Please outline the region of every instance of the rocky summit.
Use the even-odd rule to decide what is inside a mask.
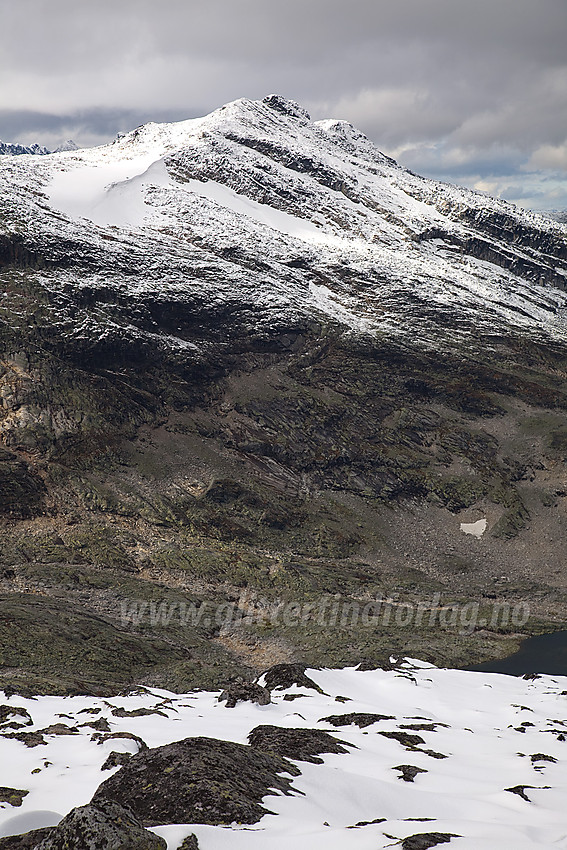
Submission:
[[[199,120],[142,126],[102,148],[0,158],[1,390],[0,508],[0,686],[9,693],[113,694],[135,683],[179,691],[248,681],[261,670],[277,664],[386,666],[401,653],[447,666],[464,666],[511,653],[524,636],[562,628],[567,590],[562,551],[567,521],[567,229],[564,224],[471,191],[421,178],[394,163],[348,122],[312,120],[300,106],[273,94],[262,101],[238,100]]]

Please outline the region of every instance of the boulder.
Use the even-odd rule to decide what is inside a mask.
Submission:
[[[106,800],[130,806],[145,826],[186,823],[225,824],[236,822],[249,824],[256,823],[268,810],[261,805],[265,795],[279,791],[285,794],[291,793],[290,780],[280,774],[299,775],[299,769],[275,753],[266,753],[247,745],[203,737],[186,739],[143,751],[134,756],[117,772],[99,786],[93,798],[94,805]]]
[[[219,702],[226,702],[226,708],[234,708],[238,702],[248,701],[262,705],[266,705],[271,702],[270,691],[266,688],[254,683],[245,682],[241,677],[228,685],[218,698]]]
[[[132,811],[112,801],[99,800],[85,806],[74,809],[38,844],[36,850],[69,850],[73,848],[83,850],[166,850],[167,845],[164,839],[146,830],[141,822]]]
[[[310,729],[284,728],[268,725],[262,725],[253,729],[250,733],[248,739],[251,746],[264,751],[269,751],[288,758],[319,764],[324,761],[319,756],[324,753],[333,753],[344,754],[349,752],[343,745],[354,746],[335,738],[325,731]]]

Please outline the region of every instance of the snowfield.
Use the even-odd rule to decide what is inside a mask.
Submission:
[[[31,732],[59,724],[66,725],[43,733],[45,743],[32,746],[4,736],[15,728],[5,721],[0,739],[0,785],[30,791],[18,808],[3,802],[0,809],[0,837],[54,824],[72,808],[88,802],[99,784],[113,772],[100,770],[111,751],[136,753],[138,745],[133,739],[116,737],[101,744],[89,723],[105,718],[113,733],[131,732],[153,747],[191,736],[207,736],[245,744],[252,728],[263,725],[326,730],[349,745],[347,754],[322,754],[323,764],[295,761],[302,774],[292,780],[293,796],[271,795],[263,800],[270,812],[253,826],[218,827],[198,824],[169,825],[153,828],[174,850],[191,831],[197,835],[202,850],[282,850],[292,845],[298,850],[324,846],[330,850],[371,850],[400,846],[405,837],[426,832],[455,834],[449,845],[462,850],[548,850],[567,846],[565,798],[567,791],[567,678],[543,676],[530,681],[502,675],[438,669],[420,661],[407,660],[393,671],[327,670],[305,671],[325,693],[297,686],[272,692],[272,704],[261,706],[245,701],[230,709],[218,700],[218,693],[198,692],[180,695],[157,689],[144,689],[133,695],[108,699],[77,697],[1,698],[3,705],[28,711],[32,722],[15,713],[9,720],[24,723],[18,731]],[[362,728],[347,723],[332,726],[324,717],[359,712],[392,715]],[[383,736],[383,732],[406,732],[424,740],[408,749],[397,739]],[[133,717],[116,717],[116,709],[156,708],[162,713]],[[404,781],[401,765],[422,769],[412,781]]]

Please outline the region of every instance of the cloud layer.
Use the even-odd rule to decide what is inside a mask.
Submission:
[[[416,171],[489,190],[531,207],[567,207],[567,12],[564,0],[397,0],[286,0],[211,0],[206,4],[190,0],[96,0],[20,0],[3,8],[0,38],[1,95],[0,104],[0,139],[50,144],[72,135],[82,144],[95,144],[147,120],[176,120],[205,113],[238,96],[261,97],[273,90],[302,102],[315,117],[341,117],[353,121],[382,148]]]

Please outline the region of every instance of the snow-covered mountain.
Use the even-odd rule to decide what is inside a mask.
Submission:
[[[524,333],[563,338],[565,330],[567,255],[565,228],[540,216],[466,190],[417,177],[383,155],[359,132],[345,121],[310,121],[307,113],[295,104],[273,95],[262,101],[238,100],[201,119],[166,125],[146,124],[108,146],[33,160],[3,160],[0,164],[1,206],[4,233],[26,229],[26,240],[43,259],[45,288],[54,274],[62,282],[62,264],[96,290],[98,272],[105,268],[104,285],[139,303],[158,295],[175,303],[195,299],[226,306],[248,333],[251,310],[254,327],[293,316],[301,323],[328,320],[357,334],[396,338],[411,336],[412,344],[446,346],[483,333],[496,334],[515,328]],[[119,331],[144,336],[148,343],[186,349],[189,342],[201,347],[199,340],[138,325]],[[90,342],[111,330],[91,317]],[[128,288],[116,270],[128,266]]]
[[[76,143],[72,139],[68,139],[57,146],[52,152],[55,153],[67,152],[71,151],[75,151],[79,149]]]

